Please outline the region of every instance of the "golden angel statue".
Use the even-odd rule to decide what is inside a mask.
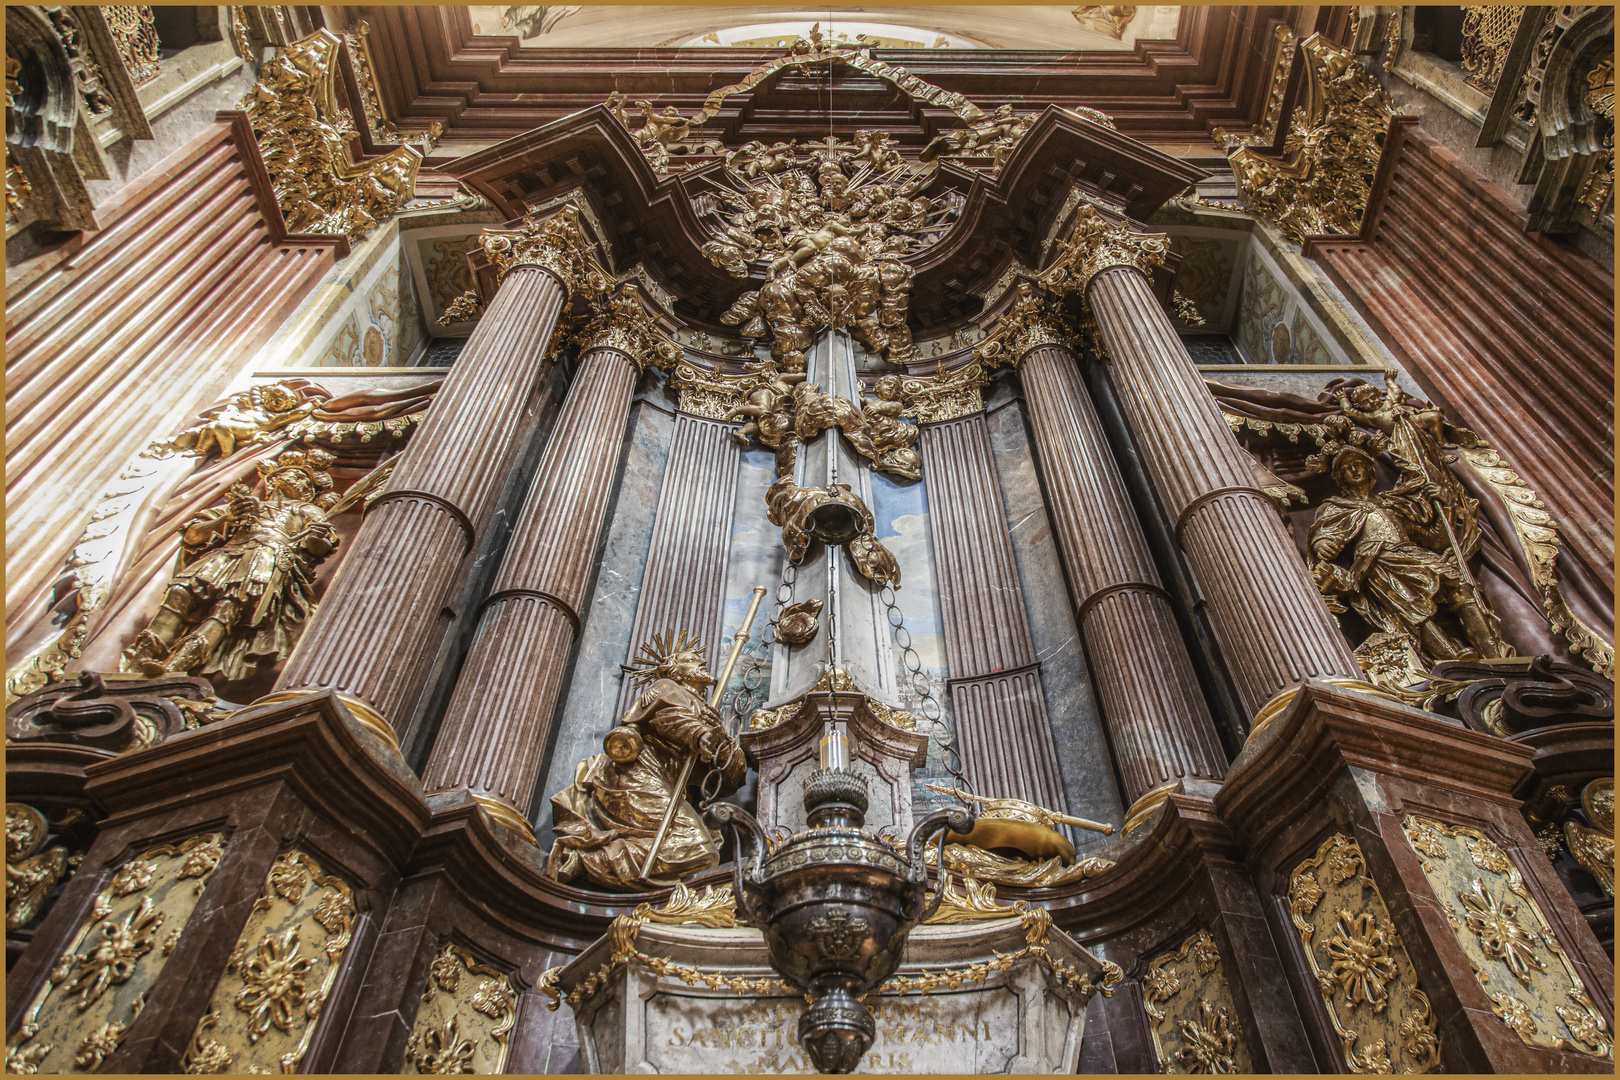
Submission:
[[[313,449],[288,451],[257,466],[268,493],[260,498],[243,482],[232,485],[227,505],[206,510],[185,525],[179,570],[173,575],[158,613],[124,653],[123,669],[154,677],[167,673],[220,674],[228,681],[250,677],[261,664],[273,663],[289,655],[315,609],[313,587],[315,568],[338,547],[338,537],[328,518],[339,501],[327,468],[334,459],[328,451]]]
[[[632,677],[643,687],[635,702],[604,739],[604,751],[578,763],[572,784],[551,797],[556,842],[548,857],[547,874],[566,883],[582,876],[595,885],[616,890],[636,891],[667,885],[718,864],[721,836],[709,829],[689,799],[685,781],[703,776],[708,765],[720,771],[719,796],[735,791],[745,780],[748,766],[740,745],[728,734],[718,713],[703,697],[703,690],[715,681],[703,659],[703,649],[683,632],[660,634],[641,648]],[[642,873],[656,844],[649,873]]]

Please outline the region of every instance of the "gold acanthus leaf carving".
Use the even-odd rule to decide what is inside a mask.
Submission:
[[[49,828],[44,814],[34,807],[19,803],[6,803],[6,925],[8,930],[20,929],[33,921],[56,886],[76,860],[62,844],[46,847]]]
[[[573,335],[583,353],[598,348],[614,349],[626,355],[642,370],[654,366],[671,370],[681,363],[685,352],[660,326],[641,301],[639,287],[633,283],[626,283],[597,307],[585,325]]]
[[[1337,46],[1318,32],[1301,45],[1306,63],[1306,103],[1296,108],[1286,140],[1284,159],[1265,157],[1243,145],[1228,153],[1240,197],[1249,209],[1277,225],[1289,237],[1299,243],[1312,234],[1356,234],[1369,198],[1392,111],[1375,77],[1355,60],[1354,52]]]
[[[428,981],[406,1051],[406,1062],[420,1073],[503,1073],[510,1034],[516,1019],[518,995],[508,974],[474,958],[467,949],[448,941],[441,946],[432,963]]]
[[[487,229],[481,233],[480,242],[502,280],[514,267],[536,267],[548,271],[558,278],[571,295],[594,296],[606,292],[610,279],[598,262],[582,228],[580,207],[574,203],[565,203],[550,217],[540,219],[530,215],[517,230]]]
[[[1088,285],[1097,274],[1114,267],[1132,267],[1146,274],[1164,263],[1169,250],[1168,234],[1134,232],[1105,216],[1090,204],[1081,204],[1075,211],[1075,222],[1069,237],[1059,243],[1057,257],[1038,279],[1038,285],[1057,294],[1083,296]]]
[[[351,161],[346,143],[353,121],[336,105],[335,82],[338,50],[344,46],[340,38],[324,28],[279,50],[260,70],[256,84],[242,104],[250,120],[289,232],[341,235],[356,244],[413,197],[422,154],[413,147],[401,146],[375,159],[359,163]]]

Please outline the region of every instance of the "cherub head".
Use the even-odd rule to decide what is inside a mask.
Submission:
[[[881,377],[876,383],[874,389],[876,396],[880,399],[890,401],[900,400],[902,380],[900,376],[891,374]]]

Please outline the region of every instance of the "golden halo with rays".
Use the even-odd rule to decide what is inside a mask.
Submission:
[[[643,644],[638,654],[630,663],[632,684],[638,689],[662,677],[665,666],[671,658],[684,652],[692,652],[702,659],[707,648],[695,637],[685,630],[660,632]]]

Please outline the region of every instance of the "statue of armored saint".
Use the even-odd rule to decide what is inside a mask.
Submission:
[[[604,741],[604,751],[578,763],[572,784],[551,798],[556,842],[548,857],[547,873],[565,883],[583,876],[598,887],[633,891],[670,884],[718,864],[721,835],[710,830],[688,798],[686,780],[702,778],[710,769],[719,772],[718,796],[735,791],[745,780],[748,766],[740,745],[728,735],[717,711],[704,700],[703,690],[715,681],[704,663],[701,647],[666,633],[644,646],[635,664],[634,678],[645,687]],[[657,848],[649,869],[648,855]]]
[[[1342,494],[1323,501],[1307,535],[1315,579],[1324,593],[1343,596],[1351,609],[1377,630],[1410,638],[1420,657],[1431,666],[1438,661],[1507,655],[1507,650],[1496,633],[1493,615],[1485,607],[1441,521],[1440,491],[1416,465],[1400,457],[1402,479],[1392,491],[1376,492],[1376,463],[1366,451],[1347,445],[1334,455],[1330,471]],[[1442,607],[1456,616],[1464,633],[1462,642],[1433,618]],[[1352,554],[1348,569],[1331,561],[1347,550]]]
[[[219,674],[228,681],[251,677],[259,666],[289,656],[314,608],[314,569],[339,546],[336,531],[326,518],[338,500],[328,468],[334,458],[328,451],[313,449],[288,451],[258,466],[268,492],[260,498],[244,483],[233,484],[227,506],[211,508],[185,523],[180,563],[158,612],[123,655],[123,669],[154,677],[167,673]]]

